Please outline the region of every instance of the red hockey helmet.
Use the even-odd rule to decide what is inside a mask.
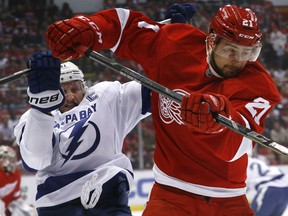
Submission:
[[[223,38],[229,41],[240,45],[247,46],[254,46],[259,44],[261,39],[262,34],[258,24],[256,15],[251,9],[238,7],[233,5],[225,5],[219,9],[215,16],[210,25],[210,33],[214,33]]]

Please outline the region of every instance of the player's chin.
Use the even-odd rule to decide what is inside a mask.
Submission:
[[[69,111],[75,107],[75,105],[73,104],[66,104],[68,105],[64,105],[59,109],[61,112],[62,113]]]
[[[223,76],[226,78],[230,78],[234,77],[241,72],[241,69],[239,68],[234,68],[230,67],[232,68],[225,68],[225,70],[223,72]]]

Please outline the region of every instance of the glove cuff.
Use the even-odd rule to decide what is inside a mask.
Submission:
[[[92,20],[87,16],[82,15],[78,15],[76,16],[75,16],[71,19],[74,19],[80,22],[86,26],[95,30],[95,31],[99,30],[98,26],[97,26],[93,20]]]
[[[35,94],[31,93],[29,86],[27,90],[28,97],[28,101],[31,105],[33,108],[37,109],[42,112],[47,113],[48,113],[60,107],[64,104],[65,99],[65,95],[62,89],[61,88],[58,90],[49,90],[45,91]]]
[[[186,16],[184,16],[180,13],[174,13],[176,14],[172,14],[171,19],[171,23],[185,23],[189,21],[184,17]]]

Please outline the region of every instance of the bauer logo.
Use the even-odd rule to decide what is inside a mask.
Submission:
[[[58,100],[59,98],[59,93],[49,96],[43,97],[30,97],[28,96],[29,103],[32,104],[36,105],[39,104],[45,104],[54,102]]]

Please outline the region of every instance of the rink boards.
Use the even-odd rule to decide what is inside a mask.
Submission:
[[[154,176],[152,171],[150,170],[143,170],[139,171],[135,171],[135,184],[130,193],[129,198],[129,202],[132,209],[133,210],[142,210],[148,198],[149,194],[150,191],[154,181]],[[22,178],[22,182],[21,187],[23,196],[25,200],[28,204],[34,205],[34,199],[36,192],[36,181],[34,176],[26,175],[25,174]],[[255,193],[253,192],[255,191],[250,191],[247,195],[250,202],[253,197]],[[288,173],[288,165],[284,166],[277,166],[283,170],[283,172]]]

